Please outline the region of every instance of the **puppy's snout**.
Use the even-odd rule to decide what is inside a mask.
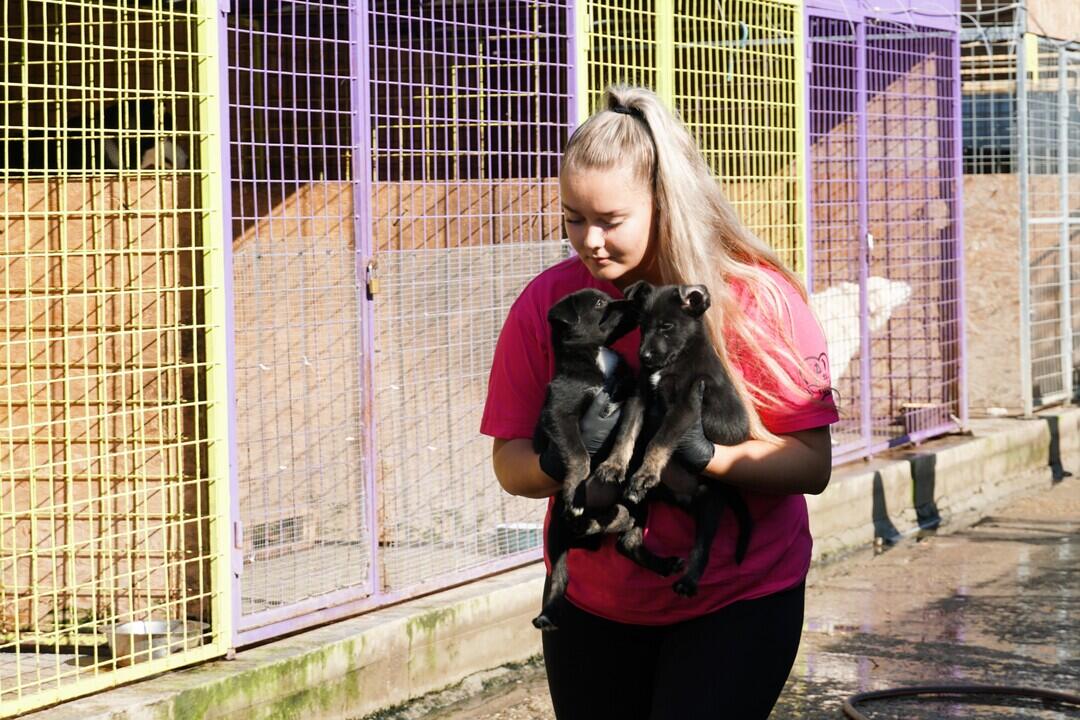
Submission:
[[[639,354],[640,358],[643,362],[647,364],[651,362],[655,356],[651,350],[642,348]]]

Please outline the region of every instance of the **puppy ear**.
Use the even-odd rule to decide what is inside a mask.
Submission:
[[[650,283],[644,280],[640,280],[627,287],[624,293],[624,297],[638,307],[642,307],[647,298],[649,297],[654,289]]]
[[[576,305],[572,296],[568,296],[559,301],[550,308],[547,316],[550,324],[560,323],[568,327],[575,325],[578,321],[579,317]]]
[[[711,299],[707,288],[702,285],[679,286],[679,295],[681,302],[681,308],[688,314],[694,317],[702,315],[711,305]]]

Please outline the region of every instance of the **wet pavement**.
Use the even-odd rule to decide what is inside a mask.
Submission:
[[[772,718],[841,719],[841,703],[853,693],[912,684],[987,684],[1032,686],[1080,694],[1080,478],[1070,477],[1052,488],[997,507],[973,527],[905,541],[883,552],[863,551],[810,572],[804,639],[791,676]],[[542,665],[534,663],[495,674],[483,682],[487,690],[448,707],[396,716],[419,720],[553,720]],[[998,698],[995,704],[962,703],[954,699],[887,701],[864,705],[862,711],[872,720],[938,718],[1080,718],[1080,709]]]

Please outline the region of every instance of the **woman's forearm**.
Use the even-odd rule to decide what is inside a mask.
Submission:
[[[708,475],[736,487],[772,494],[819,494],[826,488],[831,475],[831,435],[827,426],[778,436],[780,443],[751,440],[736,446],[717,446],[712,460],[703,472]]]
[[[538,455],[533,451],[531,439],[494,439],[492,455],[494,470],[498,481],[505,491],[513,495],[535,498],[545,498],[554,494],[562,485],[550,477],[540,468]]]

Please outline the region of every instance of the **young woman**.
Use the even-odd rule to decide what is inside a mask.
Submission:
[[[672,591],[672,579],[653,574],[617,553],[610,537],[598,552],[571,551],[568,596],[571,606],[558,630],[543,634],[544,658],[556,716],[561,720],[683,720],[727,718],[746,720],[767,718],[790,672],[801,634],[805,578],[812,553],[804,493],[822,493],[832,472],[829,425],[838,419],[829,391],[825,340],[797,276],[785,269],[772,251],[740,224],[687,130],[648,89],[613,86],[606,92],[605,107],[576,129],[565,150],[559,177],[566,232],[577,256],[545,270],[528,285],[512,307],[497,344],[481,431],[494,438],[493,459],[496,476],[507,493],[535,498],[549,497],[560,488],[560,464],[533,453],[531,439],[554,367],[546,312],[560,297],[584,287],[600,288],[614,297],[641,278],[656,284],[705,284],[713,301],[706,316],[716,347],[751,412],[753,438],[737,446],[712,446],[697,426],[681,443],[673,461],[741,490],[755,520],[747,557],[737,566],[732,555],[738,527],[731,514],[722,519],[697,596],[685,599]],[[693,542],[694,523],[683,511],[657,502],[650,507],[645,544],[658,554],[686,557]],[[603,416],[596,402],[581,422],[587,446],[598,449],[618,418]],[[636,370],[639,334],[635,331],[614,345]]]

